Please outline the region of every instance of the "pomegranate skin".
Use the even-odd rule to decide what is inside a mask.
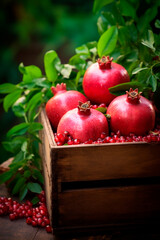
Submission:
[[[108,89],[114,86],[122,83],[129,82],[130,80],[129,76],[125,68],[120,65],[111,61],[113,60],[108,58],[110,57],[103,57],[102,60],[103,61],[110,61],[110,64],[106,63],[108,64],[107,66],[103,66],[103,62],[101,63],[97,62],[91,65],[86,71],[83,80],[83,89],[85,94],[91,102],[96,104],[105,103],[107,106],[116,96],[110,93]],[[103,58],[107,58],[110,60],[103,60]]]
[[[61,119],[58,125],[57,132],[58,133],[64,133],[66,130],[73,138],[74,139],[78,139],[83,143],[89,139],[96,140],[100,137],[102,132],[105,132],[108,136],[108,123],[106,118],[102,113],[98,111],[93,109],[89,109],[89,113],[84,112],[80,112],[78,108],[75,108],[75,109],[68,111]]]
[[[133,133],[138,136],[143,135],[144,135],[154,128],[155,122],[155,112],[154,108],[152,104],[149,100],[142,96],[139,96],[139,98],[136,102],[132,99],[128,101],[128,99],[127,94],[116,97],[113,101],[112,101],[108,107],[107,112],[107,114],[111,115],[110,124],[111,131],[116,132],[119,130],[121,134],[125,136],[131,134],[129,133]]]
[[[86,102],[87,100],[87,98],[81,93],[77,91],[73,90],[67,91],[66,89],[66,85],[62,83],[60,86],[58,83],[56,87],[52,87],[52,91],[54,95],[47,103],[45,109],[46,109],[46,113],[54,129],[56,129],[61,118],[66,112],[77,107],[78,106],[78,102],[81,101]]]

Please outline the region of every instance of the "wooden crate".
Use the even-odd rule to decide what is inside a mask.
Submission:
[[[64,230],[91,229],[118,226],[124,226],[155,223],[160,221],[160,145],[156,143],[126,143],[100,144],[64,146],[56,146],[51,126],[46,115],[45,110],[42,110],[40,120],[44,127],[41,133],[42,142],[41,149],[45,181],[45,189],[48,208],[52,224],[53,230],[58,232]]]

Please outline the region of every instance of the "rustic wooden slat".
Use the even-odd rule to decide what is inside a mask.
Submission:
[[[86,146],[67,148],[61,148],[54,150],[58,153],[57,157],[58,161],[59,174],[59,178],[63,181],[84,181],[88,180],[111,179],[117,178],[136,177],[141,177],[160,176],[160,154],[159,156],[160,145],[152,144],[135,144],[111,144],[95,146]]]
[[[126,224],[134,222],[135,223],[144,223],[148,221],[154,221],[159,218],[160,212],[160,193],[160,184],[155,185],[148,185],[124,187],[118,187],[102,189],[87,189],[70,191],[62,192],[59,196],[59,226],[78,226],[111,224],[126,223]]]
[[[45,187],[47,194],[47,202],[53,228],[56,231],[63,229],[76,229],[96,227],[97,228],[105,226],[131,225],[147,223],[154,221],[156,222],[160,213],[160,209],[159,205],[160,199],[160,158],[159,154],[160,144],[134,143],[125,143],[107,144],[64,146],[56,146],[52,129],[44,110],[41,111],[41,121],[44,127],[41,134],[42,143],[41,150],[45,180]],[[133,184],[121,184],[124,180],[129,182],[133,178]],[[113,182],[110,186],[106,184]],[[156,183],[155,179],[159,180]],[[139,184],[136,183],[140,180]]]

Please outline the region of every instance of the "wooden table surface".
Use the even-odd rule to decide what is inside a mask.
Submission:
[[[160,240],[160,228],[155,230],[151,230],[150,228],[144,228],[138,231],[138,232],[134,230],[125,231],[121,232],[119,231],[112,233],[104,233],[106,232],[100,233],[88,233],[69,236],[55,236],[52,234],[46,232],[45,229],[37,227],[33,227],[27,224],[26,225],[25,219],[19,219],[14,221],[10,221],[8,216],[2,216],[4,217],[0,217],[0,240],[54,240],[148,240]],[[4,184],[0,185],[0,196],[4,196],[9,197],[6,186]]]

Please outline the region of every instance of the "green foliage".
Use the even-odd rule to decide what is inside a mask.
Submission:
[[[3,103],[5,111],[12,110],[15,115],[21,119],[21,122],[9,130],[3,143],[5,149],[13,154],[13,160],[9,167],[9,171],[1,175],[0,183],[8,181],[13,194],[18,194],[21,200],[26,197],[28,193],[38,193],[42,190],[43,182],[44,182],[41,170],[41,162],[38,150],[38,146],[40,142],[39,132],[44,127],[36,121],[42,107],[52,96],[50,89],[53,84],[54,87],[58,83],[66,83],[68,90],[73,89],[83,92],[82,85],[83,76],[87,68],[96,61],[98,57],[109,54],[117,62],[126,68],[131,78],[131,82],[118,85],[109,89],[109,91],[117,96],[123,94],[130,88],[137,88],[148,98],[153,94],[153,99],[158,107],[160,88],[160,35],[156,33],[156,28],[159,29],[159,21],[156,17],[159,1],[155,1],[154,6],[150,1],[146,1],[147,8],[140,14],[143,2],[136,0],[132,0],[128,1],[124,0],[117,1],[109,0],[94,0],[93,12],[98,13],[101,8],[105,9],[97,19],[98,31],[100,35],[99,40],[86,43],[76,48],[75,53],[69,60],[67,64],[62,64],[57,53],[53,50],[47,52],[44,56],[44,64],[45,76],[38,67],[33,65],[24,66],[22,62],[19,66],[19,70],[22,75],[22,82],[15,84],[7,83],[0,85],[0,94],[4,94]],[[99,108],[97,109],[105,114],[106,108]],[[33,202],[38,201],[34,197]],[[155,25],[153,26],[153,20]]]

